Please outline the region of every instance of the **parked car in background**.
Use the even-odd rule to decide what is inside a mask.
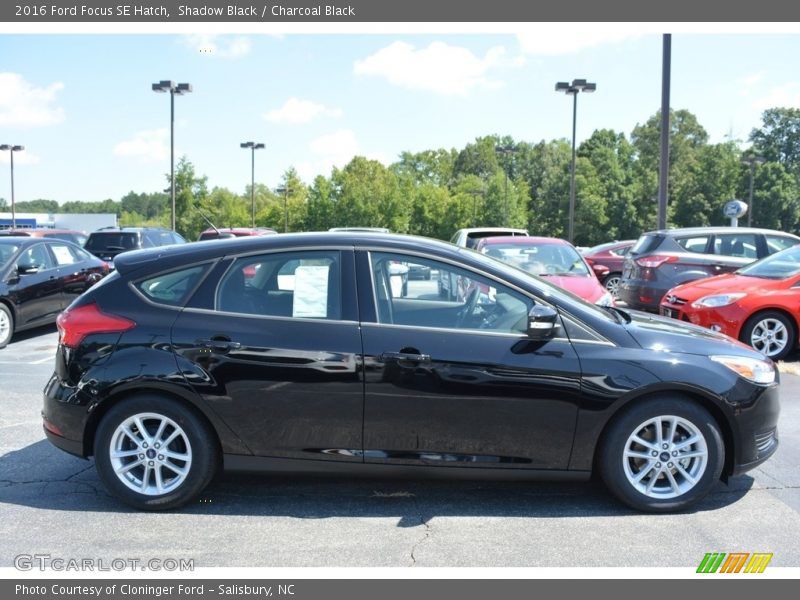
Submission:
[[[740,340],[774,360],[781,359],[798,346],[798,332],[800,328],[800,246],[795,246],[772,255],[731,273],[683,284],[668,291],[661,303],[661,314],[721,332]]]
[[[45,238],[59,239],[69,241],[80,246],[84,245],[88,236],[81,231],[64,229],[13,229],[4,231],[2,235],[17,236],[21,236]]]
[[[481,227],[479,228],[467,228],[458,230],[451,238],[450,242],[460,246],[474,249],[480,240],[487,237],[498,236],[528,236],[528,231],[524,229],[520,229],[497,227]]]
[[[482,239],[477,243],[476,251],[524,270],[534,275],[547,278],[554,284],[590,302],[605,306],[613,305],[613,299],[610,293],[603,287],[592,269],[573,245],[560,238],[517,236],[515,237],[490,237]]]
[[[625,259],[622,278],[618,288],[618,298],[632,308],[657,312],[662,298],[667,291],[677,285],[703,278],[733,271],[766,256],[800,243],[800,237],[791,234],[766,229],[719,227],[704,227],[653,231],[643,234],[632,247]]]
[[[335,227],[328,230],[334,232],[362,232],[385,233],[390,233],[390,230],[388,228],[376,227]]]
[[[48,439],[61,449],[83,457],[94,456],[98,475],[112,495],[141,510],[170,509],[193,501],[220,470],[282,470],[402,469],[458,475],[588,479],[596,470],[617,499],[643,511],[670,512],[694,506],[723,478],[754,468],[769,458],[778,447],[779,384],[774,364],[755,351],[718,334],[669,319],[594,306],[537,277],[480,254],[429,239],[395,235],[311,233],[243,238],[220,244],[193,244],[119,255],[116,272],[72,303],[61,315],[54,373],[44,390],[43,425]],[[391,264],[424,264],[474,281],[473,293],[460,303],[419,292],[401,298],[389,292]],[[279,288],[278,274],[292,272],[292,290]],[[243,272],[253,266],[258,274],[248,282]]]
[[[593,268],[598,265],[608,268],[607,274],[600,278],[601,282],[612,295],[616,298],[623,270],[624,260],[636,240],[627,240],[601,244],[588,249],[582,253],[586,260]]]
[[[136,227],[125,227],[123,228],[104,228],[91,233],[86,242],[85,249],[101,259],[108,262],[110,267],[114,269],[114,260],[119,254],[133,250],[186,243],[185,239],[174,231],[162,228]]]
[[[58,313],[110,271],[108,265],[75,244],[64,240],[26,236],[1,236],[0,241],[0,348],[5,347],[16,332],[54,322]]]
[[[528,236],[527,230],[510,228],[496,227],[481,227],[479,228],[467,228],[456,231],[451,238],[450,242],[459,246],[474,249],[478,242],[484,238],[494,236]],[[450,277],[443,273],[439,273],[438,280],[438,287],[439,295],[444,298],[457,299],[459,294],[458,282]]]
[[[278,233],[274,229],[262,227],[252,228],[241,227],[239,228],[209,228],[203,231],[198,237],[198,241],[203,241],[217,239],[221,239],[237,237],[272,235]]]

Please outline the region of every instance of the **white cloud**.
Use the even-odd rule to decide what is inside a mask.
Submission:
[[[613,30],[604,29],[595,23],[584,24],[576,23],[570,23],[560,24],[554,23],[545,28],[540,28],[516,34],[521,48],[525,54],[541,56],[551,56],[577,53],[585,49],[608,43],[618,43],[628,39],[638,38],[641,34],[629,31]]]
[[[44,87],[36,87],[17,73],[5,72],[0,72],[0,126],[11,127],[34,127],[52,125],[64,121],[64,110],[55,105],[57,95],[64,87],[64,83],[56,82]]]
[[[165,161],[169,156],[169,130],[165,128],[161,129],[137,132],[131,139],[122,141],[115,145],[113,150],[114,154],[119,156],[137,158],[143,162],[150,162]]]
[[[386,165],[390,162],[382,155],[372,155],[362,151],[354,132],[348,129],[341,129],[331,133],[317,137],[309,143],[309,155],[311,159],[299,163],[294,166],[303,180],[311,181],[318,175],[328,176],[334,167],[342,168],[357,155],[364,156],[372,160],[377,160]]]
[[[763,96],[754,101],[753,107],[761,111],[765,110],[769,108],[779,107],[800,108],[800,83],[796,82],[789,82],[780,86],[771,89]]]
[[[211,34],[203,35],[188,35],[183,38],[184,43],[191,49],[205,56],[232,59],[243,57],[250,53],[251,47],[251,41],[246,37],[242,36],[238,36],[230,38]]]
[[[342,110],[337,108],[329,108],[324,105],[308,100],[303,100],[293,97],[287,100],[280,108],[274,109],[267,112],[263,116],[266,120],[275,123],[297,124],[310,122],[318,117],[324,116],[337,118],[342,115]]]
[[[405,42],[397,41],[362,60],[356,60],[353,72],[358,75],[372,75],[382,77],[397,86],[418,90],[427,90],[446,95],[465,95],[470,91],[477,88],[499,88],[503,83],[488,78],[489,69],[499,65],[505,53],[505,49],[501,47],[490,48],[482,59],[466,48],[447,44],[442,42],[434,42],[425,48],[417,49],[412,45]]]
[[[36,165],[40,163],[40,157],[35,154],[25,150],[26,151],[14,152],[14,163],[15,167],[19,165]],[[5,164],[10,164],[10,152],[6,151],[0,151],[0,163]]]

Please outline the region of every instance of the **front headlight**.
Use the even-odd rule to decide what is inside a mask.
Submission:
[[[613,297],[610,293],[606,292],[594,303],[597,305],[603,307],[610,307],[615,305]]]
[[[733,303],[747,295],[744,293],[730,293],[726,294],[719,294],[702,297],[691,304],[692,308],[713,308],[725,306]]]
[[[756,383],[763,384],[773,383],[775,380],[775,368],[772,361],[745,357],[733,356],[709,356],[710,359],[729,368],[743,378]]]

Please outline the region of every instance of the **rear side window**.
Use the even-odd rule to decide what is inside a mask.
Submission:
[[[714,241],[713,253],[717,255],[756,259],[758,257],[757,248],[757,242],[755,234],[737,234],[716,234]]]
[[[51,249],[59,266],[75,264],[89,259],[90,257],[87,253],[80,249],[66,244],[51,244]]]
[[[146,297],[153,302],[173,306],[183,306],[201,278],[207,267],[206,264],[185,269],[164,273],[136,282],[135,287]]]
[[[708,244],[709,236],[704,235],[678,238],[675,240],[682,248],[688,252],[699,253],[705,253]]]

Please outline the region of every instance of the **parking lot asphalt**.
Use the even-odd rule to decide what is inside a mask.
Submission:
[[[91,462],[69,456],[47,443],[40,427],[41,391],[51,373],[57,335],[53,326],[18,335],[0,357],[0,567],[10,567],[19,554],[45,554],[65,558],[192,558],[196,567],[233,566],[449,566],[696,567],[706,552],[774,552],[771,566],[800,567],[800,376],[783,375],[780,447],[776,455],[755,471],[717,485],[712,494],[691,513],[658,516],[635,513],[616,502],[599,483],[488,482],[324,477],[223,475],[207,490],[199,502],[176,512],[152,514],[133,511],[106,494]]]

